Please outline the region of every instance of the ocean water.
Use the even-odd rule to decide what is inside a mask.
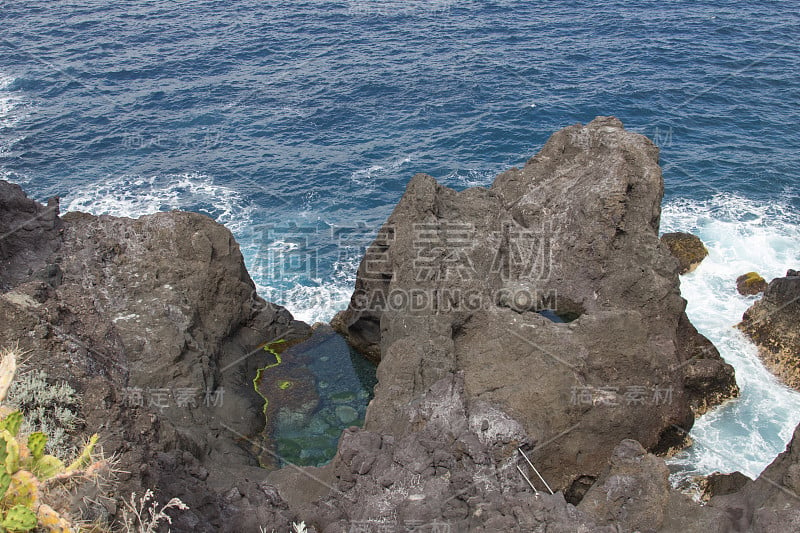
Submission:
[[[427,172],[456,189],[487,184],[503,169],[525,163],[557,128],[611,114],[659,144],[666,185],[662,230],[690,230],[704,238],[712,255],[681,283],[691,318],[736,368],[742,396],[700,419],[692,432],[696,445],[672,460],[674,482],[681,483],[696,473],[739,470],[755,476],[783,449],[800,417],[799,395],[782,387],[762,368],[751,345],[733,327],[752,300],[736,295],[732,280],[753,269],[770,278],[799,266],[800,154],[800,10],[793,1],[725,2],[670,0],[632,5],[614,1],[572,2],[371,0],[274,2],[29,2],[0,0],[0,177],[22,184],[37,199],[60,195],[63,209],[130,216],[178,208],[204,212],[230,227],[240,242],[251,273],[263,296],[283,304],[305,321],[327,320],[348,302],[359,258],[415,172]]]
[[[800,231],[796,211],[780,198],[766,203],[731,194],[719,194],[703,200],[682,199],[669,202],[663,209],[662,231],[690,231],[702,239],[710,253],[694,272],[681,277],[681,291],[688,300],[687,314],[698,329],[712,341],[726,361],[734,366],[741,394],[739,398],[729,401],[698,419],[690,434],[695,443],[669,461],[673,484],[688,488],[692,487],[692,477],[717,471],[726,472],[737,470],[753,478],[758,476],[790,439],[800,418],[800,394],[781,384],[760,362],[756,348],[734,325],[740,321],[743,313],[759,297],[739,295],[732,280],[746,272],[757,271],[767,279],[785,275],[786,264],[800,264]]]

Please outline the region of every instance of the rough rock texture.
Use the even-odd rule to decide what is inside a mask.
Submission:
[[[0,181],[0,239],[2,258],[0,305],[0,346],[18,344],[27,352],[28,366],[44,369],[53,380],[67,380],[82,398],[81,415],[87,433],[100,432],[104,451],[121,457],[122,483],[116,490],[121,497],[144,488],[158,488],[162,498],[181,497],[192,510],[176,514],[175,531],[257,530],[258,521],[287,522],[290,517],[279,502],[269,506],[270,488],[260,484],[265,476],[244,439],[257,434],[263,426],[260,400],[250,383],[257,367],[269,356],[256,348],[268,340],[305,336],[309,326],[295,321],[285,309],[266,303],[257,296],[238,247],[229,231],[203,215],[175,212],[146,216],[137,220],[72,213],[59,218],[55,201],[48,209],[24,197],[19,188]]]
[[[303,469],[298,475],[280,471],[272,475],[270,481],[277,485],[282,496],[311,528],[328,533],[359,531],[447,531],[455,532],[538,531],[568,532],[579,531],[616,532],[613,526],[595,527],[592,519],[565,501],[562,494],[550,495],[541,491],[537,497],[517,469],[518,464],[534,481],[534,475],[516,452],[518,445],[529,450],[534,446],[519,423],[483,402],[466,403],[462,374],[451,374],[437,382],[412,406],[406,406],[414,430],[400,438],[355,428],[344,431],[335,460],[327,469]],[[543,485],[536,479],[539,490],[544,491]],[[325,495],[319,499],[320,488]]]
[[[795,270],[789,270],[786,277],[773,279],[765,291],[762,299],[756,302],[744,313],[742,322],[737,326],[758,345],[760,357],[768,368],[784,382],[795,389],[800,390],[800,276]]]
[[[718,351],[711,341],[699,334],[684,312],[679,319],[678,336],[678,346],[684,346],[684,353],[691,355],[684,367],[684,386],[691,406],[696,416],[705,413],[711,408],[732,397],[738,396],[739,390],[736,384],[733,368],[726,364],[720,365],[721,360]],[[667,438],[663,444],[668,447],[675,447]],[[684,432],[678,431],[678,437]],[[660,451],[666,451],[663,447]]]
[[[608,468],[589,491],[579,505],[579,509],[607,524],[615,524],[624,531],[639,531],[643,533],[660,530],[664,522],[666,506],[670,496],[669,471],[662,459],[647,453],[637,441],[625,439],[615,448]]]
[[[750,478],[738,471],[727,474],[715,473],[704,478],[701,487],[703,491],[703,499],[707,500],[715,496],[720,496],[730,494],[737,492],[747,485],[748,482],[753,482]]]
[[[521,423],[526,433],[539,442],[551,442],[545,450],[533,451],[532,459],[552,487],[566,490],[574,483],[585,485],[597,478],[620,439],[636,439],[648,450],[664,451],[682,445],[684,432],[693,425],[693,407],[701,410],[737,393],[732,367],[724,363],[713,346],[693,329],[684,312],[675,260],[657,236],[663,187],[657,149],[646,137],[625,131],[616,118],[599,117],[586,126],[575,125],[557,132],[524,167],[499,174],[491,188],[473,188],[460,192],[441,186],[430,176],[417,174],[362,261],[350,307],[335,318],[334,325],[367,354],[380,361],[376,394],[367,413],[366,429],[402,438],[414,428],[402,408],[420,397],[432,384],[453,372],[463,371],[468,400],[493,404]]]
[[[750,272],[739,276],[736,280],[737,291],[742,295],[747,296],[763,293],[766,289],[768,284],[765,279],[755,272]]]
[[[800,531],[800,424],[795,430],[793,437],[786,450],[769,465],[755,481],[749,481],[740,491],[730,494],[713,497],[708,506],[712,510],[722,510],[721,531],[745,531],[757,533],[763,533],[779,531]]]
[[[696,236],[688,233],[678,232],[664,234],[661,238],[662,244],[666,246],[678,261],[679,267],[679,274],[683,274],[694,271],[696,268],[708,254],[708,252],[701,240]]]
[[[754,482],[737,472],[726,476],[710,476],[710,483],[718,483],[714,479],[720,480],[717,493],[702,507],[685,495],[669,489],[666,480],[666,467],[661,459],[650,455],[644,455],[635,442],[623,441],[614,453],[607,472],[590,491],[578,508],[601,526],[608,517],[623,531],[654,531],[674,533],[691,532],[710,533],[800,531],[800,425],[786,449]]]
[[[290,511],[305,520],[311,531],[325,532],[496,531],[518,532],[545,531],[704,533],[728,533],[736,531],[797,531],[800,502],[797,474],[800,470],[800,425],[791,444],[755,482],[739,474],[710,476],[711,480],[725,478],[712,499],[704,506],[669,487],[668,470],[663,459],[646,452],[639,442],[625,439],[616,446],[603,471],[576,508],[559,492],[551,496],[515,450],[518,445],[530,454],[531,449],[547,450],[551,442],[534,442],[524,431],[520,423],[487,403],[467,401],[462,374],[458,372],[436,382],[420,399],[403,410],[413,423],[413,430],[400,439],[353,427],[344,432],[335,461],[323,468],[287,468],[270,474],[266,486],[277,487],[276,499],[289,503]],[[517,469],[518,465],[539,490],[536,496]]]
[[[612,523],[622,531],[696,532],[707,533],[800,531],[800,424],[785,452],[778,456],[754,482],[738,472],[726,475],[715,474],[707,478],[708,491],[712,496],[706,505],[700,506],[685,495],[669,489],[666,466],[660,458],[645,454],[636,441],[623,441],[612,456],[608,469],[592,488],[578,507],[599,525]]]
[[[58,236],[63,227],[58,216],[58,200],[53,198],[44,206],[28,198],[19,186],[0,180],[0,291],[4,291],[23,280],[37,274],[43,278],[58,277],[57,271],[45,271],[46,260],[58,247]]]
[[[192,510],[174,514],[173,532],[288,530],[290,521],[306,520],[312,531],[662,531],[666,532],[799,531],[800,425],[789,448],[755,481],[721,491],[703,507],[666,486],[664,461],[644,450],[664,451],[681,444],[682,422],[736,392],[732,371],[686,318],[678,291],[677,265],[657,237],[661,187],[654,146],[640,136],[625,132],[615,119],[598,119],[588,126],[563,129],[522,169],[502,174],[492,188],[455,192],[419,175],[362,263],[352,307],[338,317],[338,325],[380,362],[380,383],[366,429],[347,429],[334,462],[323,468],[287,468],[270,473],[256,467],[256,454],[245,441],[263,427],[262,404],[249,381],[266,356],[258,346],[276,338],[303,338],[309,330],[282,309],[258,299],[231,234],[203,216],[171,212],[133,220],[72,214],[59,218],[23,196],[18,187],[0,183],[0,346],[19,341],[33,365],[47,369],[53,379],[67,379],[81,394],[86,433],[100,431],[106,451],[120,453],[125,471],[116,496],[156,487],[163,499],[178,495]],[[176,406],[177,387],[225,392],[223,405]],[[543,485],[518,455],[519,445],[558,493],[535,496],[517,466],[542,490]],[[151,393],[170,389],[163,409]],[[142,388],[144,405],[131,405],[136,389]]]

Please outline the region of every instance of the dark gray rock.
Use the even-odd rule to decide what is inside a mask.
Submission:
[[[710,499],[711,497],[731,494],[737,492],[747,485],[748,482],[753,482],[750,478],[737,471],[729,474],[715,473],[707,477],[703,486],[703,498]]]
[[[718,512],[722,518],[720,522],[726,527],[725,531],[750,531],[758,533],[764,533],[776,531],[800,531],[800,424],[785,451],[770,464],[755,481],[748,481],[741,490],[725,495],[713,496],[706,507],[712,512]]]
[[[645,137],[625,131],[617,118],[599,117],[586,126],[575,125],[557,132],[524,167],[499,174],[491,188],[474,188],[459,192],[439,185],[430,175],[414,175],[403,197],[361,262],[351,304],[333,323],[358,348],[379,362],[376,394],[367,413],[366,429],[402,438],[413,428],[404,408],[450,372],[463,371],[468,399],[497,406],[520,422],[527,433],[539,441],[552,441],[547,450],[533,454],[546,479],[556,488],[567,489],[577,480],[598,477],[619,440],[635,437],[646,449],[664,451],[681,445],[695,414],[737,393],[732,367],[723,362],[713,345],[697,333],[685,316],[675,260],[657,237],[663,188],[657,148]]]
[[[728,533],[734,531],[795,531],[800,510],[797,497],[800,425],[791,444],[757,480],[728,483],[704,506],[669,487],[668,470],[662,458],[650,454],[636,441],[624,440],[617,445],[606,466],[577,507],[567,503],[560,492],[551,496],[516,453],[516,447],[546,449],[551,443],[535,443],[516,420],[486,403],[468,401],[461,373],[449,375],[435,383],[407,412],[414,429],[400,439],[353,427],[344,432],[335,461],[323,468],[284,469],[270,474],[267,483],[277,488],[279,500],[289,503],[290,513],[303,519],[313,530],[329,532],[370,531],[554,531],[704,533]],[[516,469],[518,464],[540,490],[537,496]]]
[[[707,533],[797,531],[800,524],[800,426],[797,426],[792,440],[785,451],[754,481],[737,472],[730,474],[713,474],[705,480],[706,494],[711,496],[706,505],[700,505],[687,496],[669,488],[666,467],[660,458],[647,454],[634,441],[623,441],[615,451],[607,470],[585,496],[578,509],[599,525],[611,524],[623,531],[658,531],[666,533],[698,532]]]
[[[616,531],[613,526],[596,527],[586,515],[567,503],[561,494],[534,493],[517,470],[517,464],[533,479],[533,475],[516,451],[519,445],[527,449],[535,446],[517,421],[483,402],[467,403],[462,374],[449,374],[436,382],[407,412],[413,430],[400,439],[357,428],[347,429],[342,436],[336,458],[327,469],[302,469],[299,474],[273,473],[268,480],[277,485],[282,498],[313,528],[327,532],[372,531],[548,531]],[[318,499],[321,488],[328,494]],[[544,491],[543,485],[537,481],[539,490]]]
[[[582,510],[602,524],[613,524],[625,531],[655,532],[662,528],[670,495],[669,470],[661,459],[647,453],[638,441],[624,440],[615,449],[609,462],[609,466],[579,504],[577,509]]]
[[[800,280],[795,271],[790,270],[785,277],[773,279],[764,292],[764,296],[746,311],[738,327],[759,346],[759,355],[767,367],[787,385],[800,391]]]
[[[730,365],[720,363],[721,359],[715,346],[705,336],[699,334],[684,312],[680,318],[678,332],[678,345],[682,353],[681,357],[683,361],[692,362],[684,366],[684,384],[688,400],[696,416],[704,414],[712,407],[720,404],[730,398],[738,396],[739,390],[736,384],[734,370]],[[675,430],[680,434],[685,434],[683,427]]]
[[[259,299],[230,231],[203,215],[175,212],[146,216],[136,220],[71,212],[60,219],[54,202],[49,209],[26,198],[19,188],[0,181],[2,280],[4,289],[0,295],[0,347],[20,343],[30,366],[46,370],[52,379],[66,379],[82,397],[80,416],[87,434],[99,432],[106,454],[118,454],[125,474],[115,493],[123,495],[155,488],[163,500],[179,496],[191,510],[175,514],[174,531],[257,530],[257,520],[286,530],[290,516],[280,507],[268,507],[259,484],[265,477],[246,441],[263,429],[262,401],[251,387],[255,369],[269,359],[259,346],[277,338],[303,338],[309,331],[308,325],[295,321],[286,310]],[[235,484],[244,497],[235,503],[223,497]]]
[[[176,515],[172,531],[288,531],[290,522],[304,520],[312,531],[626,531],[798,531],[798,436],[760,478],[701,506],[667,487],[664,462],[645,450],[665,451],[681,445],[693,416],[737,393],[732,370],[687,320],[678,290],[676,262],[657,238],[661,183],[654,146],[641,136],[625,132],[617,120],[603,118],[558,132],[527,166],[500,175],[491,189],[449,190],[418,174],[362,263],[352,304],[336,321],[352,342],[379,361],[380,384],[365,428],[345,431],[335,461],[323,468],[286,468],[269,474],[259,467],[245,440],[264,424],[251,382],[261,344],[277,337],[301,338],[309,331],[283,309],[258,299],[231,234],[205,217],[183,213],[160,214],[137,221],[77,214],[56,218],[35,230],[38,236],[2,248],[0,345],[18,341],[36,364],[69,381],[81,392],[86,433],[100,431],[106,451],[120,453],[125,471],[118,493],[157,487],[163,500],[177,495],[192,507]],[[180,387],[225,390],[221,408],[127,405],[131,387],[154,390]],[[543,486],[518,455],[521,446],[554,489],[566,489],[577,508],[560,493],[534,495],[517,466],[542,490]],[[21,209],[0,212],[0,220],[9,229],[24,214],[43,209],[6,187]]]
[[[48,260],[56,260],[53,256],[60,246],[60,232],[63,226],[58,216],[59,212],[58,199],[54,198],[49,201],[47,207],[27,198],[20,186],[0,180],[0,291],[5,291],[40,271],[47,271],[57,278],[56,266],[52,263],[48,264]]]

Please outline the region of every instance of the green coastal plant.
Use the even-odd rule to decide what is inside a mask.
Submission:
[[[41,432],[48,435],[47,450],[50,454],[69,455],[77,451],[70,436],[75,430],[79,421],[78,415],[79,399],[75,390],[65,381],[49,382],[47,372],[36,369],[28,371],[21,370],[11,385],[8,394],[8,404],[22,411],[24,418],[20,433],[27,434]]]
[[[70,443],[70,432],[76,427],[78,400],[76,393],[66,382],[48,383],[46,372],[35,370],[21,374],[21,379],[14,380],[18,369],[19,349],[0,349],[0,533],[10,532],[45,531],[53,533],[70,533],[76,531],[106,533],[112,531],[102,518],[92,523],[75,521],[68,513],[77,492],[89,482],[96,484],[99,491],[94,498],[105,499],[106,484],[113,478],[115,458],[106,459],[95,453],[99,436],[95,433],[80,448],[80,453],[64,453],[65,449],[78,449]],[[184,503],[175,497],[159,509],[150,489],[138,501],[133,493],[129,502],[123,500],[123,527],[125,532],[136,533],[155,532],[163,522],[172,523],[166,511],[173,508],[189,509]],[[58,458],[69,455],[76,457],[68,464]],[[56,443],[46,429],[52,429],[59,437]],[[89,499],[89,503],[100,505],[97,501]],[[53,449],[60,453],[48,454]]]
[[[103,460],[95,461],[93,453],[98,441],[98,434],[92,435],[76,459],[67,466],[62,460],[53,455],[46,454],[48,436],[40,431],[31,433],[25,437],[21,430],[24,421],[23,412],[5,405],[17,366],[17,354],[15,350],[0,350],[0,404],[0,449],[0,531],[25,532],[40,527],[48,531],[68,533],[79,527],[45,502],[51,488],[58,484],[63,485],[73,479],[88,479],[98,475],[105,464]]]
[[[299,523],[292,523],[292,529],[290,533],[307,533],[307,527],[304,521]],[[260,533],[268,533],[266,527],[262,526],[259,526]],[[271,533],[276,533],[275,529],[271,529]]]

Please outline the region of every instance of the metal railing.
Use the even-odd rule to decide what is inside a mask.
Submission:
[[[518,447],[517,450],[524,459],[529,466],[538,477],[551,495],[554,493],[550,487],[532,463],[521,447]],[[518,463],[516,467],[519,472],[534,492],[536,496],[539,492],[529,478],[520,467]]]

